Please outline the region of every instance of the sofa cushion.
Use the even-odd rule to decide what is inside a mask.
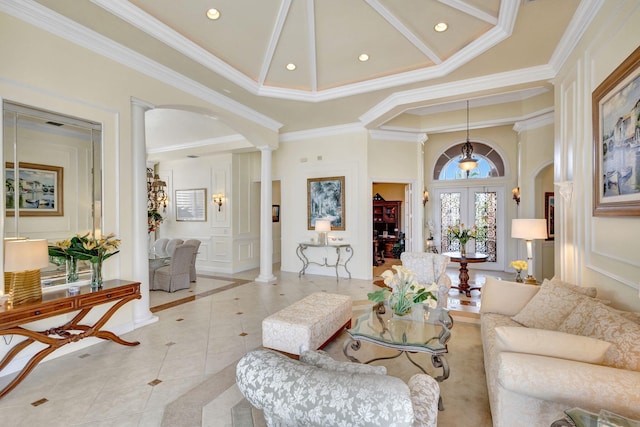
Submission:
[[[555,331],[531,328],[501,326],[496,328],[496,335],[497,347],[499,351],[505,351],[540,355],[584,362],[600,364],[603,360],[606,352],[612,343],[594,338]]]
[[[335,360],[323,351],[304,351],[300,356],[300,361],[304,363],[325,369],[341,372],[360,374],[371,374],[386,375],[387,371],[385,366],[377,366],[358,363],[344,362]]]
[[[628,319],[618,311],[596,300],[587,300],[581,302],[560,325],[558,330],[596,338],[607,341],[613,344],[607,351],[602,363],[605,365],[628,370],[640,371],[640,324]]]
[[[568,287],[545,280],[541,286],[539,291],[526,305],[519,313],[511,318],[526,327],[551,330],[557,330],[560,325],[577,305],[585,299],[589,297]]]
[[[575,285],[568,282],[563,281],[555,276],[549,280],[545,278],[543,282],[548,281],[556,285],[564,287],[587,296],[595,298],[597,295],[597,287],[584,287]]]
[[[538,286],[500,280],[494,277],[487,276],[481,295],[481,313],[494,313],[512,316],[520,312],[528,302],[540,289]]]

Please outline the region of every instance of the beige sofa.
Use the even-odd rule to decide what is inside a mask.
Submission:
[[[486,378],[494,427],[529,427],[548,426],[555,420],[562,418],[564,410],[578,406],[596,413],[602,408],[630,418],[640,419],[640,313],[617,311],[595,297],[596,288],[581,288],[554,279],[537,286],[499,280],[489,277],[482,290],[481,313],[481,325]]]

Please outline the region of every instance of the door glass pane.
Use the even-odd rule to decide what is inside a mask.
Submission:
[[[441,241],[441,252],[447,252],[460,251],[460,242],[457,240],[451,240],[448,235],[447,230],[449,226],[453,226],[461,222],[461,210],[462,194],[458,192],[453,192],[449,193],[442,193],[440,197],[441,201],[440,205],[441,209],[440,215],[441,217],[441,226],[440,235],[442,236]]]
[[[497,244],[496,227],[497,205],[497,194],[494,192],[475,192],[474,211],[474,223],[477,228],[477,235],[475,241],[475,252],[483,253],[488,255],[487,262],[496,262],[497,258]]]

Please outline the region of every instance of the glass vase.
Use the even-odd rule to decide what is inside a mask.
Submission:
[[[525,282],[524,281],[521,274],[521,270],[516,270],[516,273],[515,282],[521,283]]]
[[[98,289],[102,288],[103,283],[102,272],[102,260],[95,262],[91,261],[91,289]]]
[[[77,259],[74,257],[70,257],[65,259],[66,279],[66,283],[70,283],[78,281],[77,263]]]
[[[461,252],[461,257],[465,257],[466,255],[466,249],[465,245],[462,245],[461,243],[460,254]]]

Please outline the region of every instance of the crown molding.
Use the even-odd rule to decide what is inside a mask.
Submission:
[[[280,134],[279,142],[289,142],[309,139],[321,137],[325,137],[356,132],[367,131],[360,123],[350,123],[352,124],[347,124],[300,131],[284,133]]]
[[[188,143],[184,143],[147,150],[147,154],[156,154],[188,149],[207,147],[228,143],[239,142],[245,142],[247,141],[245,137],[239,134],[230,135],[216,138],[212,138]]]
[[[605,2],[605,0],[581,0],[575,13],[566,29],[564,34],[552,55],[549,63],[556,73],[560,70],[582,37],[592,21],[599,11]]]
[[[339,87],[318,91],[314,79],[312,91],[264,86],[225,63],[217,57],[154,18],[126,0],[90,0],[95,4],[134,26],[253,94],[260,96],[307,102],[321,102],[369,92],[433,79],[444,76],[465,64],[511,35],[515,23],[520,1],[502,1],[497,24],[483,35],[443,62],[425,69],[417,70],[345,85]]]
[[[518,133],[531,130],[542,127],[554,124],[555,121],[554,116],[554,109],[550,107],[550,111],[543,114],[537,115],[534,117],[524,118],[521,120],[514,123],[513,129]]]
[[[1,0],[0,5],[0,11],[4,12],[46,31],[85,48],[160,81],[233,113],[264,127],[276,131],[283,125],[276,121],[229,98],[170,69],[83,26],[51,10],[32,0]]]
[[[399,130],[369,130],[370,137],[374,140],[395,141],[415,143],[423,143],[427,138],[426,133],[412,129],[406,129],[402,130],[398,129]]]
[[[417,103],[440,98],[462,95],[527,83],[549,80],[555,76],[554,70],[547,65],[533,67],[489,75],[447,83],[425,87],[421,89],[399,92],[394,93],[368,111],[359,118],[363,125],[367,126],[394,110],[406,105],[410,106]],[[395,112],[394,116],[399,115],[411,107],[407,107]]]

